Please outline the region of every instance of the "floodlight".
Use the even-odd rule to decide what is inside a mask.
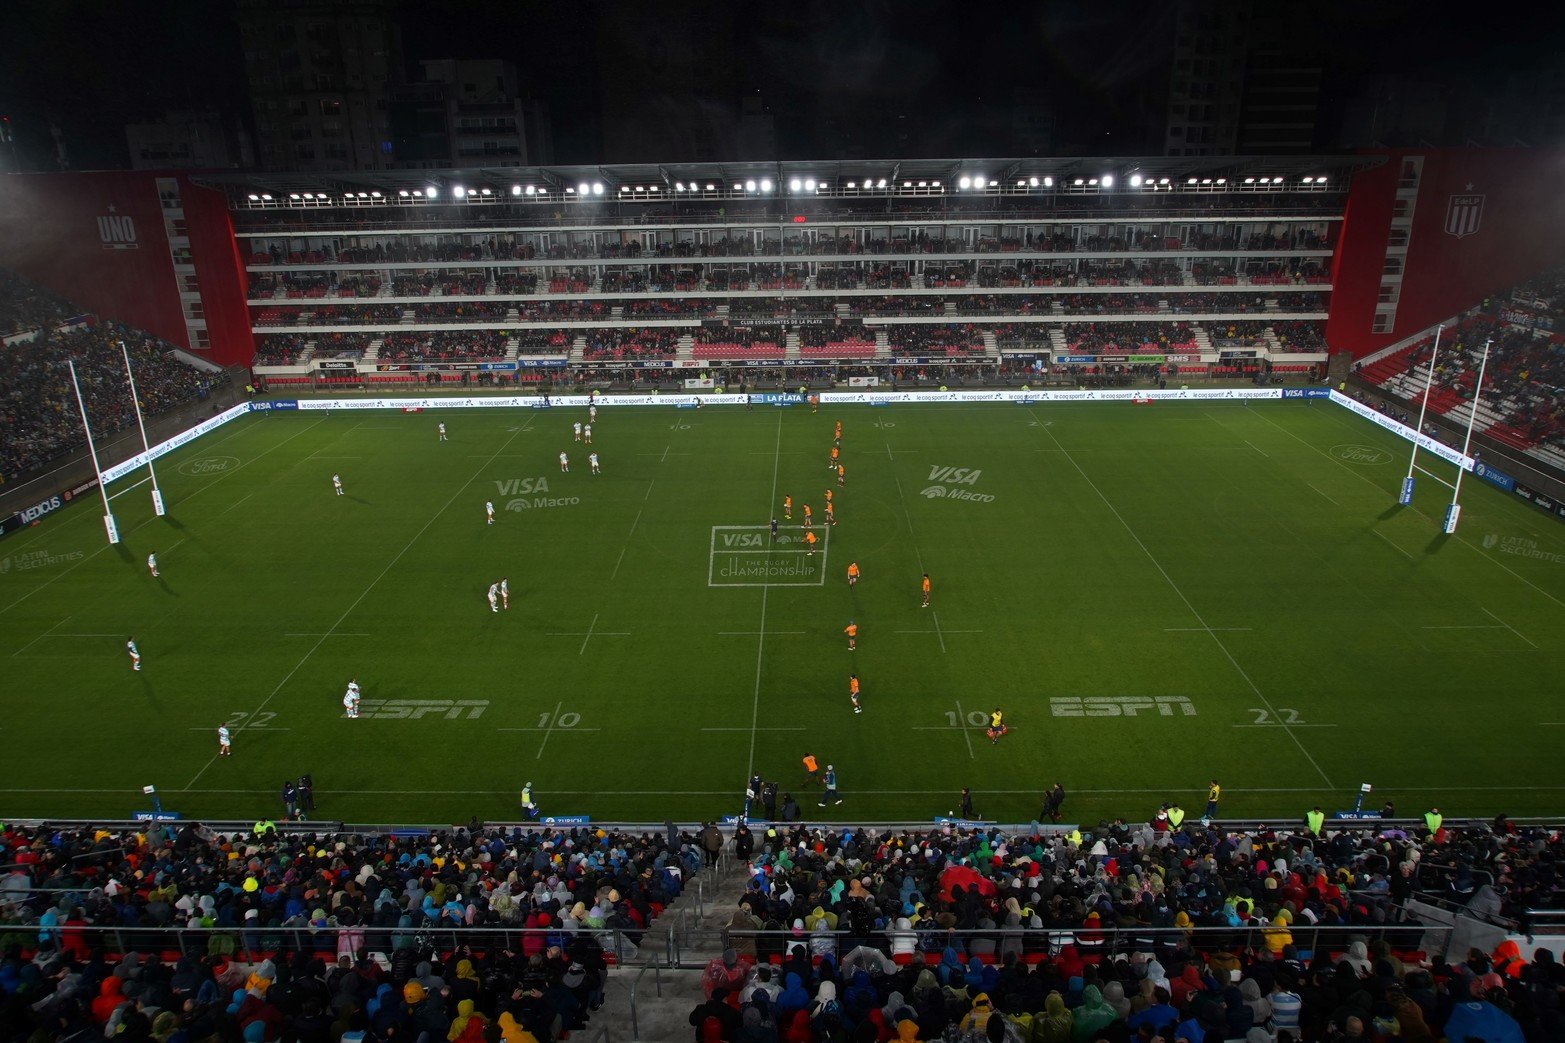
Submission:
[[[1074,179],[1073,184],[1075,186],[1081,186],[1084,184],[1084,180],[1078,177]]]
[[[361,191],[357,193],[359,199],[368,198],[368,193]],[[488,194],[487,190],[485,190],[485,194]]]
[[[987,179],[985,175],[979,174],[981,175],[975,175],[973,179],[974,187],[977,189],[981,189],[985,186]]]
[[[850,181],[846,183],[846,188],[850,189],[854,189],[857,187],[855,182]],[[868,187],[868,183],[866,183],[866,187]]]
[[[1129,181],[1131,187],[1140,187],[1143,183],[1143,177],[1139,174],[1132,174]]]
[[[372,198],[378,199],[382,198],[382,194],[379,190],[375,190],[370,193]]]
[[[878,183],[878,188],[883,189],[887,187],[887,181],[885,178],[881,178]]]
[[[465,187],[461,185],[457,185],[453,187],[453,196],[458,199],[466,198],[465,197],[467,193]]]
[[[931,182],[931,187],[937,188],[937,189],[941,187],[941,182],[937,180]]]
[[[755,192],[757,189],[757,183],[753,180],[747,180],[745,183],[745,190],[749,192]]]
[[[959,179],[959,187],[964,190],[970,188],[972,183],[971,177],[964,176]]]
[[[1050,176],[1046,176],[1043,180],[1044,187],[1053,187],[1054,183],[1054,179]]]
[[[247,195],[249,201],[259,201],[259,197],[256,193],[251,193]]]
[[[1025,179],[1021,179],[1016,182],[1016,187],[1021,188],[1027,187],[1027,183]]]
[[[408,190],[404,189],[398,191],[399,197],[405,198],[409,196]]]
[[[660,186],[654,185],[650,187],[649,191],[654,193],[660,191]]]
[[[741,191],[743,188],[743,184],[736,182],[733,186],[734,191]]]
[[[1247,184],[1252,184],[1256,181],[1254,177],[1246,177],[1244,183]]]
[[[519,185],[513,185],[511,188],[511,196],[520,196],[522,193],[522,187]]]
[[[1198,183],[1198,179],[1193,177],[1187,179],[1187,185],[1194,185]]]
[[[709,192],[715,190],[715,186],[709,183],[705,186],[705,190]]]
[[[790,180],[789,185],[790,189],[794,191],[799,191],[802,183],[797,177]]]
[[[924,181],[918,182],[918,186],[922,188],[928,187],[928,183]]]
[[[769,179],[763,179],[760,183],[761,191],[765,193],[769,193],[773,191],[774,186],[772,181]]]
[[[645,186],[639,186],[639,185],[634,188],[634,192],[642,192],[646,191]]]
[[[438,189],[432,185],[425,188],[425,196],[430,199],[438,198]]]
[[[1302,183],[1307,185],[1313,183],[1314,178],[1310,176],[1306,176],[1302,178]]]
[[[903,181],[903,189],[909,189],[913,187],[911,181]]]
[[[1226,178],[1218,178],[1215,183],[1219,185],[1226,185]]]
[[[576,189],[572,187],[567,187],[564,191],[568,194],[577,194]]]
[[[529,196],[533,196],[536,192],[536,188],[532,185],[525,186],[525,194]]]
[[[1160,184],[1165,185],[1170,185],[1170,179],[1166,177],[1160,179]]]
[[[602,195],[604,191],[604,185],[601,183],[594,183],[592,190],[594,195]]]
[[[481,195],[486,197],[492,195],[491,189],[487,187],[481,188]],[[360,193],[362,198],[363,193]]]
[[[263,201],[273,201],[273,196],[269,193],[262,193],[261,197]]]
[[[576,190],[578,195],[587,195],[590,191],[590,186],[586,183],[578,183]]]
[[[629,192],[630,190],[629,186],[620,186],[618,191],[622,194]]]
[[[303,198],[307,200],[313,200],[314,196],[313,193],[307,193],[309,192],[303,194]]]
[[[1115,179],[1112,174],[1107,174],[1102,177],[1101,182],[1103,187],[1108,188],[1113,186]]]
[[[1040,183],[1038,178],[1036,176],[1028,178],[1029,187],[1038,188]]]
[[[804,187],[806,191],[815,191],[817,186],[817,185],[814,179],[806,179],[804,183]]]
[[[683,182],[676,182],[676,191],[681,192],[685,191],[685,186]]]
[[[1316,182],[1319,186],[1327,183],[1327,177],[1322,175],[1316,177]]]

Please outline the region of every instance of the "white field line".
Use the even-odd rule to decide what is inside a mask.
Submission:
[[[1111,512],[1200,625],[1209,630],[1211,638],[1236,672],[1274,717],[1278,716],[1274,707],[1237,660],[1217,633],[1212,632],[1200,613],[1178,585],[1117,509],[1069,452],[1064,455],[1098,497]],[[1329,789],[1333,783],[1291,728],[1285,724],[1283,730],[1318,773]],[[1045,428],[1043,432],[1061,448],[1065,449],[1050,429]]]
[[[315,653],[424,534],[466,490],[484,470],[488,463],[480,466],[412,538],[404,546],[348,607],[331,627],[314,644],[253,712],[247,722],[263,710],[275,696]],[[189,786],[193,785],[218,758],[215,754],[192,780]],[[521,430],[509,437],[501,448],[502,452]],[[245,729],[245,723],[241,723],[233,731],[240,732]]]
[[[769,589],[769,585],[763,585],[760,623],[758,629],[757,651],[752,706],[752,718],[745,781],[753,777],[754,758],[759,717],[759,697],[761,682]],[[774,466],[771,489],[766,510],[770,511],[775,503],[781,455],[782,412],[779,410],[774,447]]]

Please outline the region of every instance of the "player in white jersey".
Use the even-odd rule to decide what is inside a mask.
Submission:
[[[485,505],[486,515],[486,524],[493,525],[495,518],[495,508],[492,501],[486,501]]]
[[[487,594],[487,599],[492,612],[499,612],[498,601],[499,585],[493,582],[488,589]]]
[[[583,439],[586,444],[591,444],[592,440],[592,429],[590,423],[584,428],[583,435]]]
[[[220,725],[217,730],[219,745],[218,756],[231,756],[231,733],[229,728],[225,725]]]
[[[338,496],[344,495],[343,485],[339,474],[334,473],[332,477],[332,481],[335,492]]]
[[[147,564],[151,577],[158,579],[160,575],[157,564],[156,553],[149,553],[147,560]]]
[[[589,405],[589,424],[596,421],[597,413],[597,409],[595,405]]]
[[[509,590],[507,578],[502,578],[499,584],[499,592],[501,599],[503,608],[508,610],[509,606]]]
[[[360,715],[359,709],[361,700],[361,692],[355,678],[349,682],[342,700],[346,716],[351,719],[357,719]]]
[[[442,442],[447,441],[447,433],[445,424],[442,422],[437,425],[438,441]]]
[[[574,423],[573,428],[573,440],[578,442],[582,441],[583,429],[583,424],[579,421]]]
[[[127,640],[126,646],[128,654],[131,660],[133,670],[138,671],[142,669],[140,655],[133,637]]]
[[[562,451],[559,455],[560,468],[562,472],[569,472],[569,467],[567,452]]]
[[[590,470],[592,474],[596,475],[601,473],[598,454],[595,452],[589,453]]]

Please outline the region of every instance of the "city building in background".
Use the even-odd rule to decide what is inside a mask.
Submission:
[[[155,120],[127,125],[125,129],[132,169],[190,169],[253,168],[255,164],[254,150],[248,132],[234,120],[227,119],[214,107],[198,110],[172,111]]]
[[[551,163],[553,149],[546,104],[521,96],[516,65],[506,60],[437,59],[420,62],[422,77],[392,89],[390,125],[395,166],[406,169],[443,168],[466,165],[516,166]]]

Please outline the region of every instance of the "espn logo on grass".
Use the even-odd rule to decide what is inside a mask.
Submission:
[[[1051,715],[1057,717],[1133,717],[1143,714],[1170,717],[1178,715],[1195,717],[1196,711],[1189,698],[1172,696],[1154,697],[1121,696],[1117,697],[1056,697],[1049,699]]]

